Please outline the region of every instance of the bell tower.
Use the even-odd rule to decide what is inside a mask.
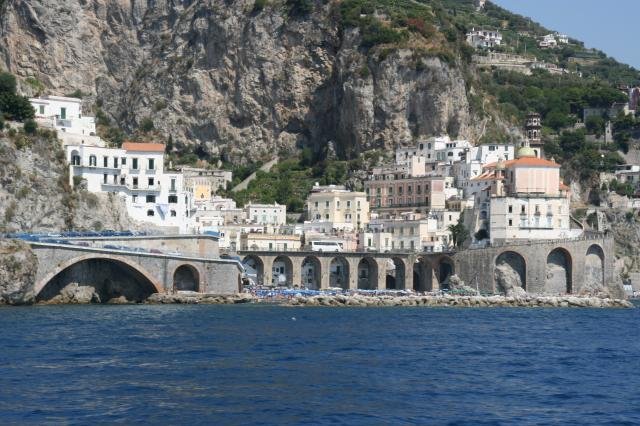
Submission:
[[[533,150],[537,158],[543,158],[544,155],[543,150],[543,145],[541,131],[542,131],[541,118],[540,114],[535,112],[530,112],[527,116],[525,127],[525,133],[528,144]]]

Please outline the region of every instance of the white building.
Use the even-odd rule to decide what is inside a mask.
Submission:
[[[450,163],[463,159],[464,153],[473,147],[469,141],[465,140],[452,140],[447,136],[431,137],[425,141],[419,141],[416,145],[407,147],[400,147],[396,149],[395,157],[397,165],[413,167],[421,167],[422,162],[427,164],[427,171],[429,171],[428,165],[439,162]]]
[[[502,44],[502,34],[498,31],[477,29],[473,28],[471,32],[467,33],[466,38],[467,43],[475,48],[493,48]]]
[[[95,117],[83,115],[82,110],[82,103],[81,99],[57,96],[45,96],[40,98],[31,98],[30,101],[35,111],[35,119],[41,126],[51,128],[57,130],[58,136],[64,144],[91,145],[104,146],[104,142],[96,135]]]
[[[108,148],[84,145],[67,145],[66,150],[71,169],[70,176],[72,186],[79,178],[86,182],[86,189],[91,192],[113,193],[124,197],[129,215],[135,220],[150,223],[157,226],[173,227],[183,234],[191,230],[190,222],[194,209],[191,194],[184,190],[182,173],[164,173],[164,145],[156,143],[136,143],[126,142],[119,148]]]
[[[539,42],[539,47],[544,48],[553,48],[557,47],[558,43],[555,34],[548,34],[543,37]]]
[[[569,39],[568,35],[564,34],[556,33],[557,40],[559,44],[567,44],[569,43]]]
[[[476,196],[476,230],[485,229],[489,234],[491,242],[497,241],[574,238],[582,234],[582,229],[573,226],[570,214],[570,189],[561,182],[559,174],[560,166],[554,162],[538,158],[526,141],[525,146],[519,150],[515,160],[503,161],[486,166],[485,189]]]
[[[246,205],[244,209],[248,223],[263,225],[282,225],[286,224],[286,205],[280,205],[276,203],[272,204],[255,204],[251,203]]]

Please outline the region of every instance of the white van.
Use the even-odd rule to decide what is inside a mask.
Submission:
[[[310,245],[312,251],[324,252],[342,252],[343,248],[341,243],[336,241],[311,241]]]

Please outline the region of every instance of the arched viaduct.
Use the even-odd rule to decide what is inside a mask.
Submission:
[[[113,296],[123,295],[130,300],[142,300],[152,293],[167,293],[181,291],[191,291],[224,295],[237,293],[240,289],[241,268],[237,261],[222,259],[216,259],[99,248],[71,245],[33,242],[31,246],[38,260],[38,265],[34,291],[37,299],[47,299],[54,296],[60,289],[73,282],[98,288],[108,287]]]
[[[551,241],[514,243],[480,249],[467,250],[451,253],[346,253],[243,251],[239,253],[244,264],[255,270],[260,284],[272,285],[301,286],[320,289],[339,287],[346,289],[412,289],[418,291],[434,291],[448,287],[448,278],[455,273],[469,286],[487,293],[499,293],[504,291],[504,281],[514,283],[531,293],[550,293],[554,294],[579,293],[584,290],[605,286],[620,297],[622,289],[614,280],[613,239],[602,235],[591,235],[579,239]]]

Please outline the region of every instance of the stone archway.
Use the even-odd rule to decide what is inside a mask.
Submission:
[[[440,289],[449,289],[449,278],[455,274],[455,265],[453,259],[447,256],[443,256],[437,260],[435,268],[437,282]]]
[[[588,249],[586,253],[585,260],[584,280],[583,287],[586,291],[595,290],[604,287],[605,256],[602,247],[596,244],[592,244]]]
[[[40,280],[34,287],[37,301],[50,301],[55,298],[64,303],[105,303],[112,299],[123,297],[129,301],[140,302],[148,298],[151,294],[164,292],[163,287],[146,271],[142,267],[127,260],[112,256],[101,256],[87,255],[64,262],[53,271]]]
[[[272,266],[272,282],[266,284],[270,284],[276,286],[293,287],[293,264],[291,260],[288,256],[279,256],[274,259]]]
[[[556,248],[549,253],[547,257],[546,264],[545,291],[546,293],[557,294],[568,294],[572,293],[572,260],[568,250],[561,248]]]
[[[173,288],[174,292],[184,291],[197,292],[199,291],[199,275],[200,275],[196,268],[191,265],[184,264],[180,266],[174,271],[173,280]]]
[[[361,259],[358,265],[358,289],[374,290],[378,288],[378,265],[376,261],[372,258],[367,256]]]
[[[302,269],[301,273],[302,281],[302,286],[311,289],[320,289],[321,285],[322,269],[320,260],[315,256],[308,256],[303,259],[301,266]]]
[[[428,292],[433,290],[433,269],[431,264],[428,259],[420,257],[416,261],[413,266],[413,290],[419,292]]]
[[[350,273],[349,265],[348,261],[344,257],[340,256],[332,259],[331,258],[329,271],[330,275],[330,287],[346,289],[350,288],[349,287]]]
[[[244,272],[247,278],[252,282],[259,285],[264,285],[264,263],[259,256],[252,255],[248,255],[242,260],[242,264],[244,268]]]
[[[526,289],[526,261],[520,254],[512,251],[507,251],[500,254],[496,259],[494,265],[494,271],[495,287],[498,292],[510,295]]]
[[[405,288],[406,278],[406,274],[404,262],[399,257],[394,257],[390,259],[386,259],[386,272],[385,289],[393,289],[397,290]]]

